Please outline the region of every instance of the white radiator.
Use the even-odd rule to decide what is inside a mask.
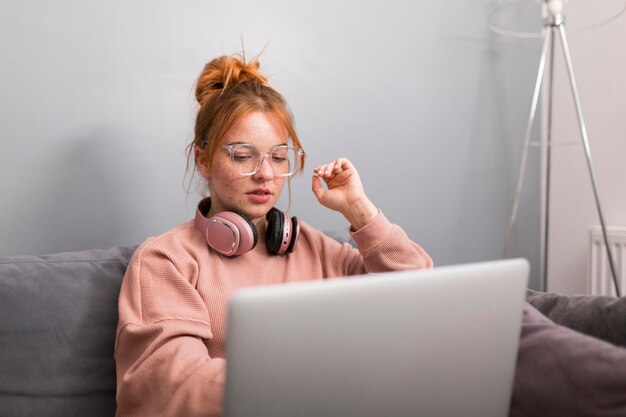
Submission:
[[[588,285],[588,293],[595,295],[608,295],[615,296],[616,294],[603,236],[602,229],[598,226],[590,227],[590,271]],[[607,233],[617,277],[618,285],[622,296],[626,294],[626,227],[607,227]]]

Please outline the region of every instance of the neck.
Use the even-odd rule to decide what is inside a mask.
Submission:
[[[255,226],[257,231],[258,237],[258,241],[260,242],[264,242],[267,228],[267,221],[265,217],[263,217],[256,219],[252,220],[252,222]]]

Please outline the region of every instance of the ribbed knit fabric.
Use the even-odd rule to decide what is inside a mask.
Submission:
[[[381,271],[427,268],[433,266],[430,257],[420,246],[410,240],[400,226],[391,224],[380,211],[372,222],[351,234],[358,247],[354,248],[347,243],[341,244],[303,222],[295,251],[287,256],[269,255],[263,243],[259,243],[252,251],[237,257],[227,258],[210,249],[203,236],[192,222],[185,223],[159,236],[149,239],[137,249],[130,262],[122,286],[119,301],[119,320],[115,349],[117,373],[117,416],[186,416],[221,416],[226,362],[224,356],[227,304],[232,292],[244,287],[327,278]]]
[[[619,298],[607,296],[575,295],[568,296],[562,294],[536,291],[529,289],[527,291],[526,300],[540,312],[555,323],[614,344],[618,346],[626,347],[626,295]]]

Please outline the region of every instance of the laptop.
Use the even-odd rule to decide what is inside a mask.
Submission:
[[[226,417],[382,417],[423,416],[508,417],[529,266],[524,258],[440,267],[426,270],[381,273],[327,280],[243,289],[234,294],[229,303],[226,385],[224,411]]]

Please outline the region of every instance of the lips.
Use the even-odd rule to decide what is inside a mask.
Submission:
[[[262,195],[270,195],[273,193],[268,189],[260,188],[247,193],[247,194]]]
[[[247,193],[246,194],[251,201],[255,203],[266,203],[272,199],[272,192],[268,189],[260,188],[254,190]]]

